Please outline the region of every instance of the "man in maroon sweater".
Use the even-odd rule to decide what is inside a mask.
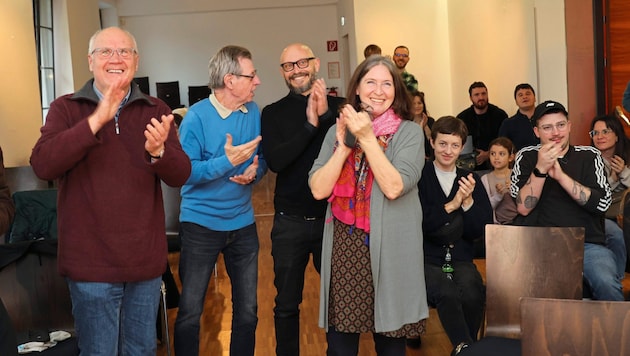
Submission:
[[[89,41],[88,62],[94,78],[76,93],[61,96],[52,103],[39,139],[32,152],[31,163],[36,174],[44,180],[58,179],[59,271],[68,281],[81,354],[92,355],[156,355],[156,322],[161,276],[165,269],[167,257],[163,203],[160,185],[161,180],[172,186],[182,186],[188,178],[191,170],[190,161],[179,144],[169,107],[158,99],[143,94],[132,80],[138,65],[138,53],[135,39],[131,34],[119,28],[112,27],[96,32]]]

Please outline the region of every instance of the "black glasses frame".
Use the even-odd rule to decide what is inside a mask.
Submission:
[[[307,68],[309,65],[311,60],[316,59],[316,57],[307,57],[309,58],[304,58],[297,60],[299,61],[291,62],[285,62],[280,64],[281,68],[286,72],[288,72],[292,71],[295,67],[296,66],[301,69]]]

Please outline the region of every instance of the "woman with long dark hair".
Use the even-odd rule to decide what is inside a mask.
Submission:
[[[615,115],[602,115],[594,118],[591,123],[589,133],[593,146],[600,150],[602,155],[608,180],[612,193],[612,202],[606,214],[605,224],[606,246],[615,253],[618,276],[621,280],[625,274],[627,251],[622,230],[615,221],[620,212],[620,203],[623,193],[630,185],[630,167],[628,167],[630,156],[630,141],[626,136],[620,121]]]

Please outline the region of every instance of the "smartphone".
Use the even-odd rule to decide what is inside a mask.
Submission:
[[[344,140],[344,144],[348,147],[352,148],[356,147],[357,142],[357,138],[351,133],[349,129],[346,128],[346,131]]]
[[[357,142],[357,138],[350,132],[350,130],[346,128],[346,131],[344,140],[344,144],[348,147],[352,148],[356,147]],[[373,119],[372,115],[372,111],[373,109],[368,105],[364,103],[360,102],[355,109],[358,112],[364,111],[368,113],[371,119]]]

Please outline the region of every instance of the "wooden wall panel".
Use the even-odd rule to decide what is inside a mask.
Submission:
[[[608,42],[607,45],[607,80],[608,84],[607,103],[610,112],[616,106],[621,104],[623,93],[630,78],[630,1],[626,0],[604,0],[607,2],[606,7],[607,22],[606,26]]]
[[[596,81],[595,46],[593,3],[588,1],[581,1],[565,0],[565,17],[567,52],[568,107],[569,117],[572,122],[571,137],[571,144],[578,145],[587,145],[591,143],[587,132],[591,121],[595,117],[597,108]]]

